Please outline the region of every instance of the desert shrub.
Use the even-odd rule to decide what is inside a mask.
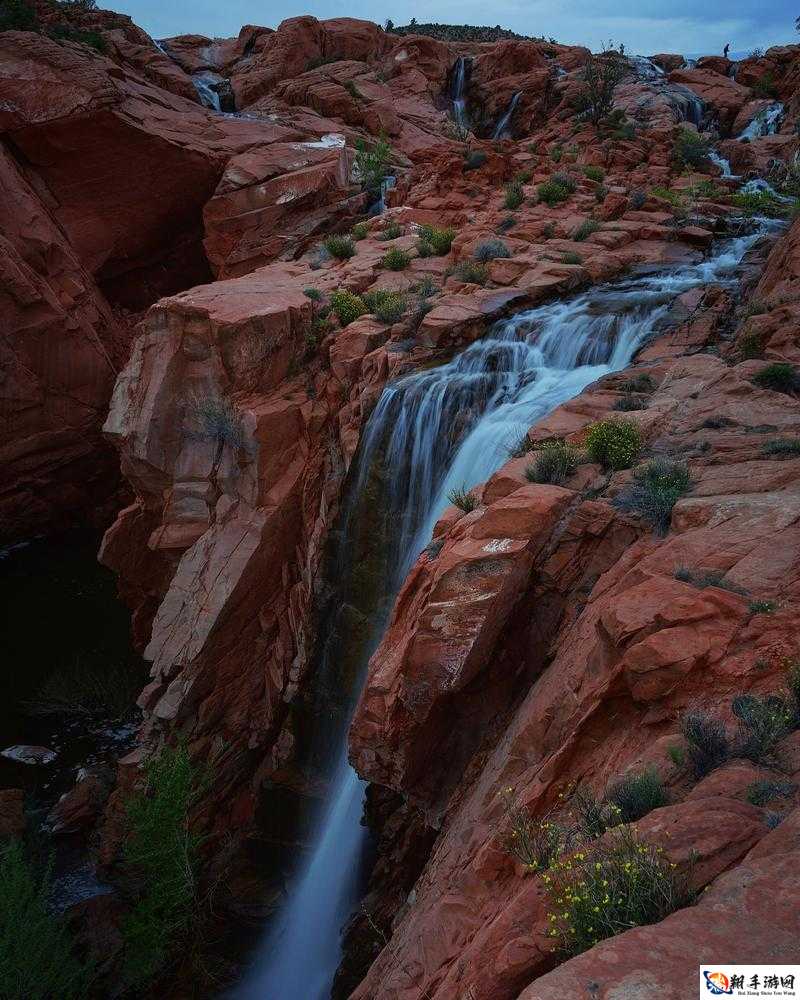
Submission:
[[[486,162],[487,154],[481,150],[473,150],[466,153],[463,171],[466,172],[479,169]]]
[[[667,747],[667,753],[674,766],[681,769],[685,764],[686,756],[685,752],[682,747],[674,745]]]
[[[555,145],[550,148],[549,152],[549,156],[553,163],[560,163],[562,159],[563,155],[563,147]]]
[[[704,179],[692,187],[691,192],[694,197],[709,199],[718,199],[728,194],[724,189],[717,186],[712,180]]]
[[[678,192],[662,186],[654,186],[650,191],[651,196],[667,201],[673,206],[678,207],[682,205],[682,195]]]
[[[432,251],[432,255],[443,256],[449,253],[453,241],[456,235],[455,229],[449,228],[439,229],[429,225],[420,225],[419,230],[420,240],[428,244]]]
[[[773,99],[778,96],[778,92],[774,77],[770,71],[766,71],[752,86],[753,93],[756,97],[764,99]]]
[[[690,489],[692,484],[688,469],[685,463],[664,458],[655,458],[635,470],[631,481],[614,500],[614,506],[621,510],[638,514],[649,523],[657,534],[665,534],[669,527],[672,509],[677,501]]]
[[[593,165],[587,165],[583,167],[583,174],[589,179],[598,183],[602,183],[605,178],[605,172],[601,167]]]
[[[608,189],[605,185],[599,184],[595,190],[595,199],[598,204],[602,204],[605,200],[608,194]]]
[[[608,828],[608,812],[603,805],[589,789],[583,786],[578,786],[572,793],[569,799],[569,810],[574,820],[575,836],[581,841],[591,840],[602,836]]]
[[[357,86],[353,80],[348,80],[344,83],[344,87],[348,94],[356,100],[362,100],[362,95]]]
[[[481,285],[485,285],[489,278],[488,272],[484,265],[471,261],[464,261],[456,266],[453,273],[461,282]]]
[[[317,289],[312,287],[308,287],[304,289],[304,295],[309,299],[314,302],[320,301],[322,297],[322,293]]]
[[[790,458],[800,456],[800,438],[794,438],[790,439],[773,439],[762,444],[761,449],[762,454],[772,457],[779,458]]]
[[[636,136],[636,129],[634,123],[630,122],[626,122],[611,132],[612,138],[623,141],[633,140]]]
[[[731,755],[731,746],[724,723],[698,708],[684,713],[680,721],[681,730],[687,745],[686,757],[694,775],[699,780],[729,760]]]
[[[34,32],[38,30],[38,19],[33,5],[27,0],[4,0],[0,9],[0,31],[27,31]]]
[[[622,827],[588,851],[579,851],[553,862],[549,871],[542,876],[553,912],[549,914],[550,936],[560,939],[560,948],[568,956],[578,955],[602,941],[635,927],[656,923],[690,901],[686,877],[677,873],[676,866],[665,859],[660,849],[641,841],[629,827]]]
[[[655,382],[649,374],[641,373],[624,382],[621,386],[622,391],[628,393],[646,393],[655,391]]]
[[[747,801],[756,806],[762,807],[777,798],[791,798],[796,789],[795,785],[784,781],[760,780],[749,784],[746,795]]]
[[[359,241],[365,239],[369,233],[369,225],[366,221],[354,224],[351,230],[351,236],[354,241]]]
[[[739,721],[739,730],[735,744],[735,754],[756,763],[769,766],[775,763],[777,746],[793,729],[793,710],[789,700],[780,695],[769,695],[764,698],[752,695],[741,695],[733,700],[732,711]]]
[[[765,367],[754,375],[752,381],[760,387],[787,394],[792,394],[800,389],[800,375],[794,365],[784,362],[776,362]]]
[[[680,128],[676,137],[673,148],[673,157],[677,165],[681,168],[698,168],[708,160],[709,148],[709,143],[696,132],[687,128]]]
[[[553,238],[555,234],[555,225],[551,222],[544,225],[542,231],[542,237],[546,240]]]
[[[382,136],[370,146],[365,141],[360,139],[356,143],[355,167],[364,189],[374,194],[380,191],[381,183],[387,172],[391,151],[385,136]]]
[[[579,242],[583,242],[591,235],[596,232],[601,228],[600,223],[592,219],[587,219],[576,229],[572,235],[572,240]]]
[[[436,294],[439,290],[434,279],[429,275],[425,275],[414,288],[415,293],[422,299],[428,298]]]
[[[561,261],[563,264],[575,266],[583,264],[583,259],[580,254],[573,252],[568,252],[562,255]]]
[[[404,296],[400,293],[382,290],[368,293],[363,296],[363,301],[380,322],[391,325],[399,321],[405,313],[407,304]]]
[[[736,342],[736,346],[740,357],[745,360],[756,359],[763,357],[764,349],[762,339],[759,333],[753,330],[745,330],[739,337]]]
[[[571,193],[575,192],[577,188],[577,182],[571,174],[564,172],[556,172],[550,179],[560,186],[564,188]]]
[[[498,258],[507,258],[511,257],[511,252],[505,243],[501,240],[490,240],[478,245],[474,251],[473,256],[477,261],[486,262]]]
[[[615,402],[613,408],[616,411],[627,412],[640,411],[648,408],[648,401],[642,396],[629,392],[624,392]]]
[[[412,312],[409,322],[410,328],[415,332],[419,329],[426,315],[433,309],[433,305],[429,302],[422,300],[417,303]]]
[[[518,208],[524,202],[524,195],[522,189],[522,185],[515,181],[506,186],[503,205],[506,209],[511,210]]]
[[[330,299],[332,309],[336,314],[342,326],[346,326],[369,311],[365,303],[361,297],[347,290],[340,289],[332,293]]]
[[[601,464],[605,469],[616,470],[627,468],[634,462],[642,447],[641,435],[638,427],[634,422],[623,419],[610,419],[600,421],[590,426],[587,433],[586,444],[587,453],[591,461]]]
[[[750,192],[738,192],[731,197],[731,202],[734,207],[740,210],[742,214],[749,216],[761,216],[769,218],[783,218],[789,214],[789,206],[785,203],[778,201],[769,191],[754,191]]]
[[[674,577],[682,582],[690,583],[699,589],[703,589],[707,587],[716,587],[739,595],[746,596],[747,592],[737,584],[725,580],[724,573],[714,570],[692,570],[686,567],[680,567],[675,570]]]
[[[748,609],[751,614],[756,614],[773,613],[777,607],[776,602],[769,600],[755,600],[749,604]]]
[[[503,233],[507,232],[515,226],[517,220],[512,214],[499,221],[496,228],[498,232]]]
[[[328,254],[335,258],[342,260],[352,258],[356,253],[356,249],[353,239],[348,235],[332,235],[325,240],[323,245]]]
[[[385,241],[395,240],[404,234],[404,228],[399,223],[392,221],[387,224],[381,233],[380,238]]]
[[[514,458],[522,457],[537,449],[537,445],[530,439],[527,432],[523,432],[518,438],[509,444],[507,449],[509,457]]]
[[[653,810],[667,804],[668,800],[663,784],[655,770],[651,768],[639,774],[627,776],[615,783],[606,794],[606,801],[617,807],[619,823],[634,822]]]
[[[517,805],[512,789],[507,787],[502,794],[506,827],[501,841],[507,853],[514,857],[530,872],[545,872],[565,847],[568,832],[549,814],[540,819],[534,818],[527,809]]]
[[[204,396],[198,395],[188,400],[187,411],[192,426],[190,432],[200,438],[215,441],[220,449],[226,445],[233,449],[238,449],[244,446],[245,440],[240,414],[233,402],[226,397],[212,395]]]
[[[393,271],[398,271],[403,270],[410,264],[411,258],[409,253],[399,248],[391,248],[383,257],[381,263],[383,267]]]
[[[470,492],[463,483],[461,489],[453,488],[448,492],[447,498],[451,504],[466,513],[471,513],[478,505],[478,499]]]
[[[532,483],[561,485],[576,469],[580,459],[580,453],[571,445],[563,441],[545,442],[537,452],[534,461],[525,470],[526,478]]]
[[[190,830],[189,813],[202,782],[200,774],[191,761],[185,743],[173,748],[165,746],[146,763],[144,769],[144,787],[133,794],[126,806],[127,834],[123,855],[126,869],[141,880],[142,891],[122,926],[124,945],[124,978],[127,986],[145,983],[160,969],[189,927],[196,912],[197,896],[196,872],[201,839]]]
[[[137,698],[146,681],[146,672],[140,662],[133,658],[127,661],[102,664],[79,660],[51,673],[37,691],[34,697],[25,703],[26,712],[38,716],[92,717],[123,720],[135,715]]]
[[[646,192],[640,189],[636,189],[631,194],[629,198],[630,207],[635,210],[639,210],[643,207],[647,200],[647,196]]]
[[[515,174],[513,178],[513,182],[524,185],[530,182],[533,176],[533,170],[529,169],[523,169]]]
[[[608,48],[599,54],[589,56],[582,73],[583,86],[582,95],[585,106],[584,116],[599,130],[601,125],[612,109],[614,89],[617,85],[630,70],[625,58],[614,49]]]
[[[78,958],[63,918],[53,913],[50,906],[51,864],[33,866],[20,841],[14,840],[0,846],[0,996],[7,1000],[80,1000],[89,995],[92,969]]]
[[[571,193],[569,189],[552,179],[541,183],[537,186],[537,194],[539,201],[544,203],[551,207],[569,199]]]

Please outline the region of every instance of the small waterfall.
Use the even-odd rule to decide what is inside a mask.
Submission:
[[[776,134],[784,115],[784,105],[779,102],[775,102],[757,114],[737,138],[739,141],[750,140],[761,137]]]
[[[638,55],[629,56],[629,61],[633,64],[637,77],[640,81],[651,82],[661,80],[666,76],[664,70],[650,59],[646,57]]]
[[[764,178],[755,178],[745,183],[740,189],[740,192],[746,194],[766,194],[776,201],[788,204],[793,204],[796,199],[779,194]]]
[[[712,149],[708,154],[709,159],[722,170],[722,179],[737,179],[739,175],[733,175],[731,168],[730,161],[724,158],[716,151]]]
[[[468,57],[460,56],[457,60],[453,69],[451,80],[450,94],[453,105],[453,117],[458,126],[463,129],[467,128],[465,95],[467,78],[470,61]]]
[[[735,285],[737,267],[748,248],[759,238],[760,232],[728,241],[717,248],[714,256],[699,263],[594,288],[570,300],[553,302],[524,312],[500,323],[444,366],[400,378],[386,386],[366,425],[353,467],[353,497],[365,494],[372,470],[378,469],[382,496],[369,500],[389,525],[383,609],[371,621],[353,701],[358,697],[368,657],[379,644],[393,599],[421,550],[428,544],[434,524],[448,504],[447,493],[454,488],[470,488],[485,480],[507,460],[509,449],[533,423],[607,373],[623,369],[664,320],[676,295],[708,282]],[[340,958],[340,932],[358,903],[359,875],[366,834],[360,823],[365,787],[346,760],[346,732],[353,704],[344,716],[333,776],[308,858],[291,885],[285,908],[268,932],[252,970],[234,994],[236,1000],[327,1000]],[[352,517],[343,523],[344,549],[350,551]]]
[[[206,107],[221,113],[221,102],[219,94],[215,88],[219,78],[215,75],[204,72],[199,72],[191,76],[191,78],[202,104]]]
[[[493,133],[492,139],[499,139],[506,133],[512,117],[522,95],[522,92],[516,92],[512,97],[511,101],[508,108],[505,113],[499,121]]]

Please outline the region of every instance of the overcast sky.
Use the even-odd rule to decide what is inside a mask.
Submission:
[[[416,15],[417,21],[437,21],[446,23],[499,24],[523,34],[551,36],[564,43],[586,44],[595,49],[608,40],[625,43],[627,51],[642,54],[661,52],[704,53],[719,52],[727,41],[734,52],[800,41],[794,29],[795,16],[800,15],[800,0],[635,0],[498,0],[490,5],[481,0],[362,0],[231,0],[100,0],[99,5],[127,13],[156,39],[184,33],[198,33],[214,37],[236,36],[242,24],[252,23],[275,27],[282,19],[307,13],[322,18],[346,15],[383,22],[387,17],[402,25]]]

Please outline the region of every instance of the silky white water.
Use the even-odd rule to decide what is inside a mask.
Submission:
[[[465,93],[467,69],[467,57],[461,56],[456,62],[453,72],[451,84],[451,98],[453,102],[453,117],[460,128],[467,128]]]
[[[642,345],[656,333],[676,295],[708,282],[735,284],[737,266],[760,232],[725,242],[708,260],[655,274],[646,274],[532,309],[500,323],[446,365],[399,379],[385,388],[367,424],[354,468],[354,493],[358,497],[376,463],[382,469],[390,564],[388,588],[391,599],[422,549],[429,543],[434,523],[448,504],[447,494],[452,488],[471,487],[485,480],[508,459],[509,450],[534,422],[605,374],[625,368]],[[285,907],[266,936],[254,966],[234,995],[239,1000],[327,1000],[340,958],[340,936],[344,924],[357,906],[360,869],[366,834],[360,822],[365,787],[346,760],[346,734],[352,707],[344,720],[337,762],[306,863],[290,886]],[[363,666],[382,636],[385,616],[377,614]]]
[[[508,108],[497,124],[493,134],[493,139],[498,139],[503,137],[507,132],[512,117],[522,95],[522,92],[516,92],[512,97]]]

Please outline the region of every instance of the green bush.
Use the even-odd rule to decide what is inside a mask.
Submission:
[[[453,273],[461,282],[481,285],[485,285],[489,278],[488,272],[484,265],[470,261],[464,261],[455,267]]]
[[[65,24],[58,24],[49,29],[47,33],[56,40],[76,42],[87,46],[100,53],[106,53],[108,48],[104,37],[100,32],[93,30],[84,30]]]
[[[162,967],[189,927],[196,913],[197,901],[196,873],[201,839],[189,829],[189,812],[201,786],[200,774],[191,761],[185,743],[173,748],[165,746],[144,765],[144,787],[133,794],[126,805],[128,832],[124,847],[124,862],[129,872],[140,879],[142,890],[133,909],[123,922],[124,958],[124,980],[129,987],[145,983]]]
[[[393,240],[398,238],[404,234],[404,228],[398,223],[393,221],[388,223],[385,227],[380,236],[381,240],[388,241]]]
[[[746,793],[747,801],[756,806],[763,807],[776,798],[791,798],[797,787],[789,782],[782,781],[760,780],[749,785]]]
[[[668,804],[667,796],[662,783],[655,770],[651,768],[637,775],[626,776],[614,784],[606,795],[606,800],[618,809],[617,817],[620,823],[634,822],[653,810]]]
[[[753,330],[745,330],[739,337],[736,342],[736,347],[741,358],[745,360],[756,359],[763,357],[764,349],[762,339],[760,334]]]
[[[542,237],[546,240],[552,239],[555,235],[555,225],[551,222],[544,225],[542,231]]]
[[[23,845],[17,840],[0,845],[0,996],[5,1000],[80,1000],[89,995],[92,969],[77,957],[68,931],[62,918],[53,913],[50,906],[51,865],[39,866],[39,872],[27,859]]]
[[[465,154],[465,161],[463,171],[467,172],[478,169],[486,162],[487,154],[479,149]]]
[[[762,765],[771,766],[776,762],[776,750],[779,743],[793,730],[793,707],[787,699],[780,695],[769,695],[764,698],[752,695],[743,695],[734,699],[732,706],[733,713],[739,721],[739,730],[735,744],[735,754]]]
[[[348,80],[344,83],[344,87],[350,96],[357,100],[362,100],[362,95],[357,86],[353,80]]]
[[[498,232],[503,233],[507,232],[513,228],[516,224],[517,220],[515,216],[509,215],[499,221],[496,228]]]
[[[524,196],[521,183],[514,181],[506,186],[503,205],[506,209],[513,210],[522,205],[524,201]]]
[[[600,421],[590,426],[587,433],[586,444],[587,453],[591,461],[599,463],[607,470],[618,470],[630,467],[640,452],[642,445],[641,434],[636,423],[623,419],[609,419]]]
[[[516,804],[512,789],[508,788],[503,793],[506,827],[502,842],[507,853],[514,857],[530,872],[545,872],[564,849],[567,838],[567,831],[557,822],[549,814],[541,819],[534,818],[528,810]]]
[[[354,225],[351,230],[351,236],[354,241],[359,241],[365,239],[369,233],[369,224],[366,222],[361,222]]]
[[[605,200],[609,192],[607,187],[603,185],[598,185],[595,191],[595,199],[598,204],[602,204]]]
[[[567,252],[562,255],[561,262],[564,264],[573,266],[582,265],[583,259],[580,254],[573,252]]]
[[[674,574],[675,578],[683,582],[689,583],[701,590],[707,587],[717,587],[746,597],[747,592],[737,584],[725,580],[724,573],[714,570],[703,570],[695,571],[685,567],[679,567]]]
[[[323,245],[328,254],[335,258],[342,260],[352,258],[356,253],[356,248],[353,239],[348,235],[332,235],[325,240]]]
[[[681,731],[687,743],[687,757],[695,778],[700,779],[729,760],[731,755],[731,746],[724,723],[699,709],[687,712],[681,718]]]
[[[571,193],[575,192],[577,188],[577,183],[575,179],[570,173],[564,172],[558,172],[552,175],[551,180]]]
[[[628,393],[646,393],[653,392],[656,386],[652,376],[643,372],[624,382],[621,386],[622,391]]]
[[[785,439],[773,439],[762,444],[761,448],[762,454],[772,457],[781,458],[790,458],[800,456],[800,438]]]
[[[583,786],[578,786],[570,796],[569,803],[570,811],[574,819],[575,833],[580,841],[592,840],[601,836],[606,832],[608,825],[606,821],[607,811],[604,806],[594,795],[591,790]]]
[[[340,289],[332,293],[330,299],[332,308],[343,327],[370,311],[361,297],[347,290]]]
[[[756,614],[773,613],[776,609],[777,606],[775,602],[770,600],[755,600],[750,603],[748,609],[751,614]]]
[[[511,252],[505,243],[501,240],[497,239],[493,239],[485,242],[478,245],[474,251],[473,256],[478,261],[485,262],[499,258],[511,258]]]
[[[790,214],[790,206],[776,199],[767,191],[755,191],[753,192],[741,192],[734,194],[731,198],[732,205],[745,215],[750,216],[763,216],[769,218],[784,218]]]
[[[431,256],[443,256],[449,253],[453,241],[456,235],[455,229],[449,228],[439,229],[429,225],[420,225],[419,230],[420,240],[428,245],[431,249]]]
[[[411,257],[409,253],[399,248],[391,248],[383,257],[381,263],[384,268],[394,271],[404,270],[411,263]]]
[[[573,241],[583,242],[591,235],[596,232],[601,228],[600,223],[592,219],[587,219],[576,229],[572,235]]]
[[[551,936],[560,939],[561,950],[568,956],[578,955],[602,941],[635,927],[657,923],[690,901],[685,878],[677,874],[675,866],[662,857],[661,850],[639,840],[630,828],[623,827],[589,850],[576,852],[552,863],[549,871],[542,876],[552,909],[548,916]]]
[[[319,302],[322,298],[322,293],[317,289],[312,287],[308,287],[304,289],[304,295],[310,300],[314,302]]]
[[[682,168],[696,168],[701,166],[708,160],[709,152],[709,143],[696,132],[690,129],[682,128],[678,131],[673,148],[673,157],[677,165]]]
[[[471,492],[467,490],[464,483],[460,489],[453,488],[447,493],[447,498],[451,504],[466,513],[473,511],[478,505],[478,500]]]
[[[537,191],[538,200],[552,207],[567,200],[571,193],[568,188],[551,179],[551,180],[538,184]]]
[[[555,145],[550,148],[549,152],[549,156],[551,160],[555,163],[560,163],[562,159],[563,155],[563,147]]]
[[[202,439],[215,441],[219,448],[227,446],[234,450],[244,447],[245,437],[240,413],[231,399],[226,397],[212,396],[196,396],[188,401],[187,412],[191,425],[191,433]]]
[[[397,292],[382,290],[366,293],[363,297],[363,301],[380,322],[391,325],[399,321],[405,313],[407,304],[404,296]]]
[[[691,487],[692,483],[688,469],[685,463],[657,457],[635,470],[631,481],[614,500],[614,506],[621,510],[638,514],[649,523],[657,534],[665,534],[669,527],[673,507],[677,502]]]
[[[414,292],[422,299],[428,298],[436,294],[440,290],[432,276],[426,274],[414,287]]]
[[[583,174],[589,179],[598,183],[602,183],[605,178],[605,173],[603,169],[598,166],[592,165],[587,165],[583,167]]]
[[[569,478],[578,466],[580,459],[580,452],[569,444],[563,441],[551,441],[544,443],[538,451],[534,460],[525,470],[526,478],[532,483],[561,485]]]
[[[629,392],[624,392],[615,402],[613,407],[615,411],[626,412],[641,411],[648,408],[648,400],[642,396]]]
[[[629,202],[631,209],[638,211],[642,209],[647,200],[647,193],[640,189],[636,189],[630,193]]]
[[[680,207],[683,203],[683,198],[681,194],[663,186],[654,186],[650,191],[651,196],[668,202],[675,207]]]
[[[39,28],[37,16],[33,5],[27,0],[4,0],[0,9],[0,31],[26,31],[35,32]]]
[[[362,187],[374,195],[379,193],[382,180],[386,176],[391,153],[391,149],[386,139],[383,135],[370,146],[363,140],[357,140],[356,145],[355,165],[357,174],[361,177]]]
[[[762,369],[753,376],[753,382],[760,387],[787,394],[791,394],[800,390],[800,375],[794,365],[784,362],[778,362],[769,365]]]

